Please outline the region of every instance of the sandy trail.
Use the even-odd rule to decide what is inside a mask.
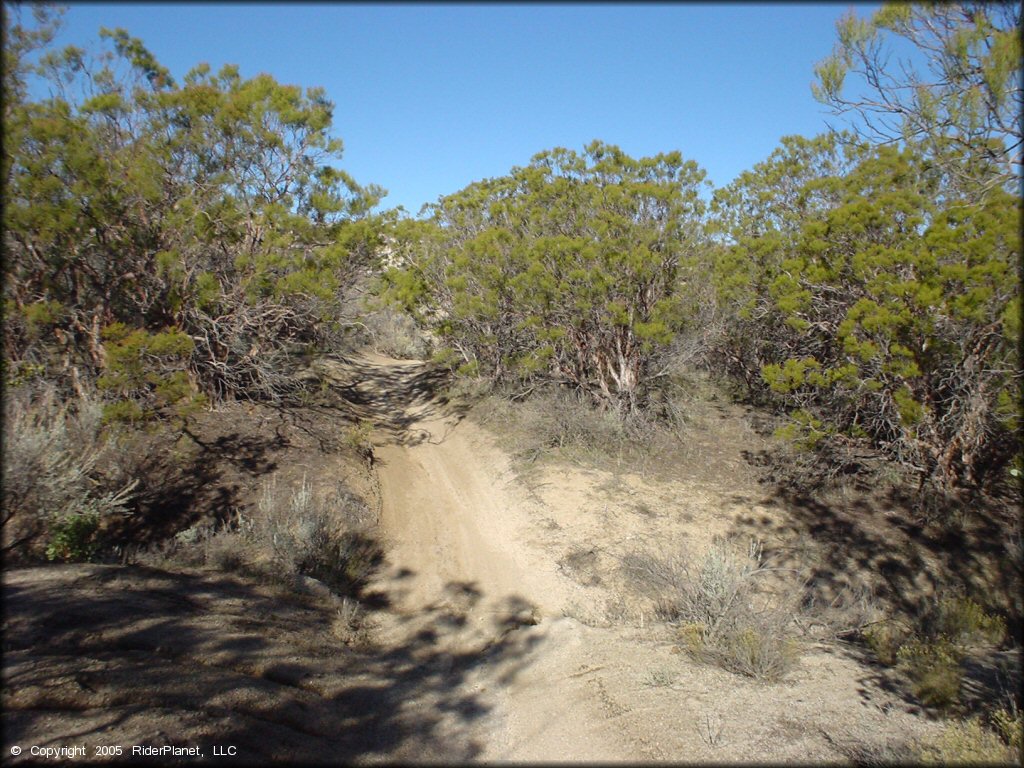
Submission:
[[[460,420],[456,409],[433,395],[436,382],[422,364],[366,355],[346,366],[351,377],[348,398],[377,424],[375,458],[383,500],[381,520],[389,562],[376,587],[385,593],[392,609],[379,626],[382,642],[407,643],[411,637],[429,636],[433,645],[458,654],[484,653],[495,643],[517,633],[515,654],[505,654],[501,663],[480,664],[464,683],[487,695],[492,709],[475,738],[482,747],[481,760],[636,760],[640,755],[612,726],[587,679],[586,627],[562,615],[562,609],[579,588],[559,573],[550,555],[535,545],[533,502],[514,482],[508,459],[477,426]]]

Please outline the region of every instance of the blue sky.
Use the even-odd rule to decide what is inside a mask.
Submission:
[[[579,150],[596,137],[638,157],[676,149],[700,164],[717,187],[766,157],[786,134],[814,135],[826,130],[827,111],[809,93],[814,64],[832,51],[835,22],[852,4],[523,4],[71,4],[58,43],[93,44],[101,26],[127,28],[178,78],[198,62],[239,64],[243,77],[267,72],[283,83],[324,87],[335,106],[334,132],[347,147],[341,165],[360,183],[377,183],[390,190],[383,207],[404,206],[409,213],[478,179],[503,175],[516,165],[525,165],[535,153],[558,146]],[[853,4],[860,16],[868,15],[878,4]]]

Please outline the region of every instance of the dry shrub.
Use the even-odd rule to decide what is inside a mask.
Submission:
[[[826,735],[830,743],[855,766],[873,767],[878,766],[909,765],[919,762],[916,745],[908,739],[891,740],[884,742],[839,742]]]
[[[942,765],[1019,764],[1020,754],[1015,755],[1013,749],[1005,744],[997,734],[983,726],[979,720],[973,719],[968,721],[949,723],[938,737],[919,743],[917,751],[917,758],[921,763]]]
[[[361,319],[370,338],[370,343],[376,351],[395,358],[424,360],[430,353],[430,345],[411,316],[387,307],[366,314]]]
[[[798,648],[790,630],[799,609],[803,587],[792,579],[778,578],[783,572],[764,563],[760,544],[752,541],[747,550],[717,538],[702,559],[696,560],[685,553],[663,556],[634,552],[623,558],[623,567],[628,579],[640,593],[653,600],[657,617],[680,627],[680,640],[693,657],[737,673],[764,680],[780,680],[796,663]]]
[[[345,487],[340,486],[331,499],[316,499],[305,478],[299,488],[286,495],[281,494],[273,482],[266,483],[258,503],[256,513],[243,529],[250,545],[268,562],[273,573],[284,579],[305,576],[321,582],[339,595],[355,594],[368,578],[380,557],[379,546],[364,532],[369,513],[362,501]]]
[[[532,391],[527,395],[521,392],[496,393],[480,402],[475,409],[476,417],[500,438],[518,463],[529,464],[544,456],[555,455],[565,459],[598,462],[614,457],[619,460],[627,458],[636,447],[631,444],[625,423],[613,412],[599,410],[580,400],[571,392],[563,389],[546,388]]]
[[[88,394],[63,402],[52,385],[45,384],[34,387],[24,387],[9,394],[5,408],[3,459],[4,481],[2,524],[4,553],[16,559],[33,559],[45,555],[48,559],[75,560],[90,559],[99,549],[98,533],[103,522],[112,517],[125,514],[137,480],[105,476],[99,468],[111,462],[111,453],[115,448],[102,424],[102,405]]]

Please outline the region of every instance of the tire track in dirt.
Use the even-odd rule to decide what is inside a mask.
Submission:
[[[480,723],[481,760],[636,760],[639,755],[622,733],[617,733],[588,679],[578,673],[590,663],[585,637],[589,629],[561,614],[575,587],[559,573],[549,553],[528,544],[533,502],[514,483],[509,460],[476,425],[461,420],[457,409],[434,395],[438,382],[423,364],[367,355],[346,363],[349,401],[377,425],[374,456],[383,498],[381,521],[389,563],[376,585],[392,608],[377,627],[382,642],[400,644],[423,637],[463,659],[477,654],[482,661],[461,682],[487,698],[492,710]],[[500,641],[505,647],[499,660],[487,661],[487,650]],[[512,632],[519,636],[511,647],[506,641]]]

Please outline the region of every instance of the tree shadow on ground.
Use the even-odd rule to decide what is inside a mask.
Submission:
[[[192,443],[183,450],[176,450],[169,438],[145,455],[131,457],[131,473],[143,481],[134,493],[132,514],[111,524],[105,532],[104,540],[127,561],[131,558],[129,553],[168,540],[177,533],[203,520],[222,526],[242,504],[240,477],[257,478],[273,472],[278,466],[273,456],[288,446],[287,440],[280,435],[265,437],[234,431],[219,434],[207,440],[186,426],[182,431]]]
[[[285,599],[268,587],[259,587],[227,574],[175,573],[149,568],[82,565],[20,570],[9,574],[4,584],[4,754],[15,744],[59,745],[75,739],[100,743],[201,745],[209,758],[214,744],[234,745],[245,763],[344,763],[361,759],[470,761],[481,754],[483,746],[474,739],[474,727],[491,712],[491,704],[469,681],[479,672],[509,682],[530,659],[542,635],[512,631],[531,622],[523,620],[526,603],[513,597],[494,611],[495,630],[489,642],[456,647],[440,643],[430,627],[464,620],[466,605],[482,598],[472,585],[450,585],[461,600],[428,609],[422,631],[387,649],[347,647],[334,633],[331,612],[307,599]]]
[[[866,474],[835,488],[814,493],[775,479],[765,483],[769,492],[760,499],[737,497],[734,502],[762,505],[775,511],[741,514],[734,523],[731,535],[762,540],[766,557],[774,565],[795,570],[804,575],[811,611],[839,606],[838,621],[845,621],[841,612],[849,609],[851,620],[866,603],[914,627],[933,608],[936,598],[963,594],[1006,617],[1012,649],[973,649],[963,664],[964,679],[956,711],[976,711],[1006,690],[1017,691],[1020,683],[1021,595],[1022,565],[1010,546],[1016,513],[1000,500],[977,496],[945,499],[945,506],[915,494],[911,488],[884,482],[871,483],[872,475]],[[844,642],[835,650],[855,657],[863,671],[858,692],[867,705],[888,707],[894,699],[911,712],[939,716],[939,711],[926,709],[913,694],[907,677],[898,669],[880,663],[865,645]]]
[[[382,366],[357,359],[341,362],[333,361],[334,367],[329,369],[324,378],[344,402],[345,409],[354,420],[371,420],[378,431],[390,442],[401,445],[410,446],[425,442],[441,443],[469,410],[468,404],[453,402],[443,393],[451,380],[451,373],[445,369],[421,365]],[[419,424],[441,418],[448,420],[446,434],[433,435]]]
[[[949,508],[925,516],[920,498],[905,489],[885,484],[850,486],[841,491],[814,495],[785,483],[770,484],[767,496],[755,502],[783,510],[781,515],[742,514],[734,524],[733,535],[758,538],[765,542],[765,554],[784,567],[808,570],[808,587],[817,605],[828,605],[842,594],[850,595],[866,590],[898,612],[910,617],[921,616],[936,595],[961,592],[1007,616],[1012,633],[1019,637],[1021,564],[1008,549],[1015,514],[1003,503],[978,497],[949,502]]]

